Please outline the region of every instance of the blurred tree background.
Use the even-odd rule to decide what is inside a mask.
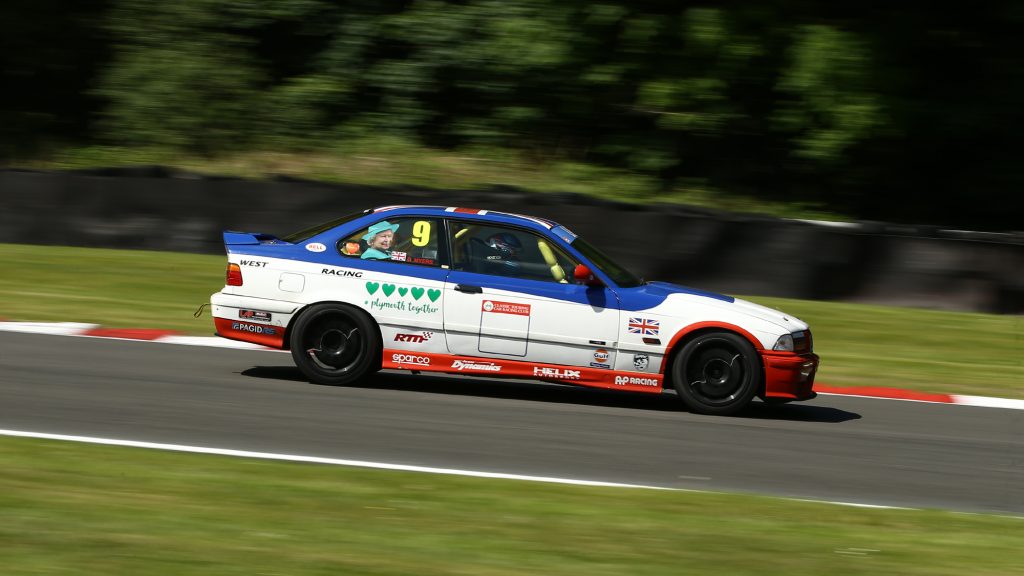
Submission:
[[[764,1],[709,3],[645,0],[591,2],[538,0],[377,0],[183,1],[161,3],[142,0],[16,0],[2,3],[0,153],[8,166],[64,148],[108,145],[212,156],[256,150],[312,152],[368,137],[386,137],[443,150],[503,149],[541,164],[560,161],[636,174],[662,192],[685,186],[776,201],[809,203],[854,218],[994,229],[1021,229],[1018,191],[1024,183],[1016,136],[1024,126],[1024,4],[997,0],[954,12],[927,3]]]

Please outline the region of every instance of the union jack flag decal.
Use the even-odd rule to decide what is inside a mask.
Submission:
[[[628,322],[628,332],[637,334],[653,336],[658,335],[660,327],[660,322],[656,320],[631,317]]]

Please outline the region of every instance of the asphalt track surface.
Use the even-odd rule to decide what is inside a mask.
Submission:
[[[824,395],[810,402],[778,406],[754,405],[740,417],[712,417],[688,413],[671,393],[651,396],[518,381],[381,373],[356,386],[319,386],[304,381],[286,353],[222,349],[131,341],[0,332],[0,428],[7,429],[446,468],[769,495],[865,504],[1024,515],[1024,411]]]

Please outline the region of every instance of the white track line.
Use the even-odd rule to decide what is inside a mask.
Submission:
[[[653,489],[654,490],[674,490],[664,487],[573,479],[440,468],[364,461],[227,449],[104,438],[0,429],[0,436],[5,436],[66,441],[127,447],[250,458],[368,468],[497,479],[517,480],[586,486]]]
[[[586,480],[442,468],[342,459],[272,453],[126,440],[0,429],[0,436],[76,442],[95,444],[225,456],[354,467],[495,479],[527,481],[582,486],[641,489],[712,494],[722,494],[722,492],[633,484]],[[861,503],[779,497],[783,500],[866,508],[905,510],[916,510],[912,508]]]

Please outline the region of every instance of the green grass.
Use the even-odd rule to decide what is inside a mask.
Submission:
[[[535,192],[572,192],[601,198],[643,203],[660,202],[684,204],[724,210],[797,218],[844,220],[849,219],[814,205],[791,202],[768,201],[756,197],[717,189],[697,178],[667,189],[657,179],[634,172],[571,161],[531,158],[513,151],[497,148],[448,151],[429,148],[400,139],[377,136],[346,141],[328,149],[304,152],[251,151],[213,156],[188,155],[179,151],[163,149],[104,147],[69,148],[54,152],[43,158],[7,162],[6,166],[48,170],[159,165],[200,174],[260,179],[282,175],[325,182],[376,185],[411,185],[443,189],[469,189],[505,185]]]
[[[929,392],[1024,398],[1024,317],[948,312],[904,308],[752,297],[754,301],[784,310],[810,323],[815,334],[815,350],[824,358],[817,381],[834,385],[866,385],[908,388]],[[156,252],[6,245],[0,245],[0,317],[15,320],[96,322],[108,327],[165,328],[193,334],[212,334],[212,323],[207,313],[197,320],[191,314],[224,284],[225,257]]]
[[[1024,574],[1024,525],[1016,518],[937,511],[864,509],[751,496],[569,486],[299,464],[26,439],[0,438],[0,571],[9,576],[44,574],[248,575],[257,574],[322,575],[350,574],[587,575],[722,574],[962,576]]]

